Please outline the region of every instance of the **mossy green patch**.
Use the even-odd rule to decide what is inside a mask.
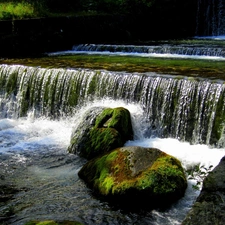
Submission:
[[[149,170],[146,171],[142,177],[142,179],[139,179],[139,188],[143,189],[144,188],[151,188],[155,194],[164,194],[174,192],[180,189],[184,189],[181,187],[186,184],[186,180],[184,172],[182,167],[179,161],[175,158],[168,155],[166,155],[166,156],[158,158]]]
[[[187,59],[159,58],[127,56],[87,55],[83,55],[81,54],[79,55],[61,56],[37,58],[33,58],[32,60],[28,58],[22,59],[1,59],[0,62],[2,64],[21,64],[31,66],[39,66],[47,68],[79,68],[102,69],[113,71],[143,72],[158,72],[164,74],[168,74],[178,76],[182,75],[185,76],[200,77],[218,79],[224,79],[225,71],[225,65],[224,61],[205,60],[195,59]],[[91,86],[94,87],[94,80]],[[94,89],[90,88],[90,92]]]
[[[92,160],[87,163],[85,168],[89,168],[87,169],[89,170],[83,169],[79,172],[79,175],[89,182],[90,185],[96,190],[103,195],[106,195],[112,192],[112,188],[114,184],[114,181],[112,176],[111,175],[111,171],[110,166],[117,156],[117,152],[113,151],[107,155],[100,157],[96,160],[97,159]]]
[[[17,88],[17,80],[18,74],[15,72],[14,72],[10,74],[8,80],[7,78],[6,86],[6,90],[7,94],[11,94],[12,93],[16,94]]]
[[[121,138],[121,137],[118,131],[112,128],[93,128],[90,132],[90,143],[87,143],[86,150],[88,156],[94,155],[98,155],[103,152],[107,152],[119,146],[122,146],[123,144]]]
[[[106,108],[108,109],[104,109],[104,110],[99,116],[98,115],[96,119],[95,126],[96,128],[103,127],[105,123],[109,120],[109,117],[110,119],[113,113],[113,109],[111,108]],[[109,127],[110,127],[108,123],[106,126]]]
[[[121,135],[122,140],[124,141],[133,139],[133,132],[132,127],[130,114],[128,110],[122,107],[117,107],[119,108],[112,108],[114,109],[109,108],[105,109],[96,119],[95,127],[102,127],[113,128],[117,130]]]
[[[131,193],[137,195],[141,193],[142,196],[152,196],[153,198],[159,196],[168,196],[173,195],[182,196],[187,185],[185,174],[179,160],[171,156],[164,153],[160,153],[157,158],[151,166],[147,167],[144,165],[142,170],[140,170],[137,174],[133,174],[131,168],[132,164],[130,159],[132,152],[128,147],[122,147],[128,150],[122,151],[119,148],[114,150],[108,154],[90,161],[82,168],[79,174],[96,192],[104,196],[125,196],[131,194]],[[135,161],[141,160],[145,165],[144,159],[140,158]],[[150,149],[146,149],[146,151],[151,151]]]
[[[126,141],[133,139],[133,132],[130,115],[129,111],[126,109],[121,107],[121,108],[110,109],[112,108],[100,109],[98,113],[88,112],[88,114],[81,123],[81,126],[77,128],[71,139],[69,148],[68,149],[69,152],[77,152],[81,156],[90,159],[106,152],[108,152],[116,148],[123,146]]]
[[[31,4],[27,2],[23,1],[19,2],[11,1],[4,1],[6,2],[1,2],[0,7],[0,20],[3,19],[19,19],[24,18],[37,16],[34,11],[34,6]]]
[[[220,143],[218,144],[218,143],[223,136],[224,134],[224,127],[225,115],[225,111],[224,100],[225,92],[222,93],[224,94],[221,94],[218,100],[218,102],[215,114],[214,121],[212,129],[211,136],[210,144],[215,144],[215,143],[219,145],[220,147]]]
[[[25,225],[57,225],[59,224],[54,221],[50,220],[48,221],[31,221],[26,223]]]

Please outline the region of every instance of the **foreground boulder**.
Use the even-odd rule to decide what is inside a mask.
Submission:
[[[200,194],[195,203],[183,222],[182,225],[188,225],[207,224],[212,225],[216,224],[219,225],[223,225],[225,220],[225,157],[223,157],[220,162],[218,166],[214,168],[214,170],[205,178],[203,183],[203,187]]]
[[[183,196],[187,186],[186,178],[180,162],[175,158],[157,149],[138,147],[124,147],[118,148],[104,155],[91,160],[85,164],[78,174],[96,194],[120,206],[125,206],[131,208],[141,208],[146,207],[150,208],[161,207],[165,207]]]
[[[90,159],[103,153],[124,145],[125,142],[133,139],[133,131],[132,127],[130,114],[128,110],[122,107],[117,108],[93,108],[86,113],[78,127],[75,128],[72,135],[70,145],[68,149],[69,152],[77,154],[82,157]]]

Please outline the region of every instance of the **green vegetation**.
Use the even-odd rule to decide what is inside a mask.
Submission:
[[[106,155],[101,158],[97,161],[96,162],[95,167],[96,165],[96,173],[93,179],[94,183],[94,188],[98,186],[100,187],[101,191],[102,194],[106,195],[112,192],[112,188],[114,184],[113,176],[112,178],[110,175],[110,169],[105,165],[111,164],[116,158],[118,153],[116,152],[118,151],[114,151],[107,155]]]
[[[132,152],[123,151],[119,147],[110,153],[91,160],[80,170],[79,175],[84,180],[98,193],[104,196],[112,196],[116,197],[116,195],[122,196],[124,194],[128,194],[134,191],[137,195],[143,192],[144,196],[151,195],[152,197],[161,195],[164,196],[172,194],[182,195],[182,193],[186,188],[186,178],[180,162],[175,158],[164,153],[163,153],[154,161],[152,165],[147,168],[143,167],[138,173],[134,175],[131,168],[137,166],[139,160],[145,160],[142,158],[135,158],[135,165],[131,164],[129,158],[132,158]]]
[[[38,14],[35,10],[35,9],[34,5],[28,2],[17,2],[11,1],[13,2],[4,2],[0,3],[0,19],[5,19],[3,20],[10,19],[19,19],[38,16]]]
[[[104,109],[102,113],[97,116],[96,120],[95,125],[90,131],[90,135],[89,139],[85,145],[86,157],[91,158],[94,156],[98,155],[103,152],[108,152],[113,149],[122,146],[128,140],[132,139],[132,135],[133,135],[130,115],[129,111],[121,107],[117,108],[108,108]]]
[[[76,131],[72,136],[68,150],[71,153],[76,153],[81,156],[87,159],[92,159],[92,158],[116,148],[123,146],[126,141],[133,139],[133,133],[129,111],[121,107],[116,109],[107,108],[103,110],[103,112],[98,115],[88,114],[92,112],[91,111],[85,116]],[[89,116],[92,115],[92,117]]]
[[[175,158],[171,156],[165,154],[165,156],[159,157],[155,162],[150,169],[150,170],[145,173],[144,179],[138,181],[140,182],[140,187],[143,187],[143,182],[145,183],[144,188],[147,187],[151,187],[154,193],[156,194],[171,193],[175,191],[177,188],[177,191],[184,185],[186,178],[180,162]]]
[[[78,0],[74,1],[68,0],[15,0],[0,0],[0,20],[15,19],[30,18],[34,17],[47,16],[58,16],[80,14],[84,15],[104,13],[127,13],[136,12],[143,13],[147,9],[153,5],[154,0],[149,1],[145,0],[83,0]]]
[[[93,128],[90,132],[90,138],[89,142],[87,142],[86,146],[87,158],[92,158],[92,157],[100,154],[103,152],[107,152],[119,146],[122,146],[123,144],[121,136],[119,132],[115,129],[106,127],[107,128]]]
[[[113,71],[143,72],[156,72],[173,75],[182,75],[187,76],[211,78],[220,79],[224,79],[225,73],[225,65],[224,61],[203,60],[187,59],[174,59],[139,57],[117,56],[95,55],[73,55],[69,56],[64,56],[50,57],[38,58],[28,59],[30,58],[22,59],[14,59],[0,60],[0,64],[21,64],[29,66],[40,66],[46,68],[78,68],[103,69]]]

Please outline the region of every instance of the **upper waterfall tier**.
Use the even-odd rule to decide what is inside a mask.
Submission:
[[[225,50],[222,45],[222,47],[216,46],[217,47],[202,46],[184,45],[178,45],[164,44],[152,46],[147,46],[125,45],[113,45],[93,44],[82,44],[78,45],[74,45],[72,50],[76,52],[109,52],[113,53],[117,52],[126,53],[135,53],[156,54],[172,54],[196,56],[210,56],[225,57]]]
[[[220,81],[217,82],[203,79],[186,78],[166,76],[162,76],[154,73],[131,73],[89,70],[79,69],[75,70],[69,69],[49,69],[21,66],[16,66],[0,65],[0,105],[1,109],[0,114],[0,118],[26,116],[29,111],[35,112],[36,116],[49,116],[55,118],[67,115],[71,115],[76,107],[81,107],[87,102],[106,98],[110,98],[116,100],[123,100],[127,102],[140,104],[144,111],[143,117],[146,121],[146,136],[172,137],[197,143],[214,144],[218,146],[224,146],[224,141],[223,137],[225,122],[224,124],[225,114],[225,87],[224,82]]]

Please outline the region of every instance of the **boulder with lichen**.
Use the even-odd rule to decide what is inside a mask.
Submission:
[[[152,208],[161,207],[166,207],[180,198],[184,195],[187,185],[186,177],[182,167],[180,161],[174,157],[154,148],[148,148],[138,147],[122,147],[114,150],[99,157],[93,159],[86,163],[79,172],[79,175],[94,192],[95,194],[104,198],[118,205],[132,208],[139,207],[148,207]]]

